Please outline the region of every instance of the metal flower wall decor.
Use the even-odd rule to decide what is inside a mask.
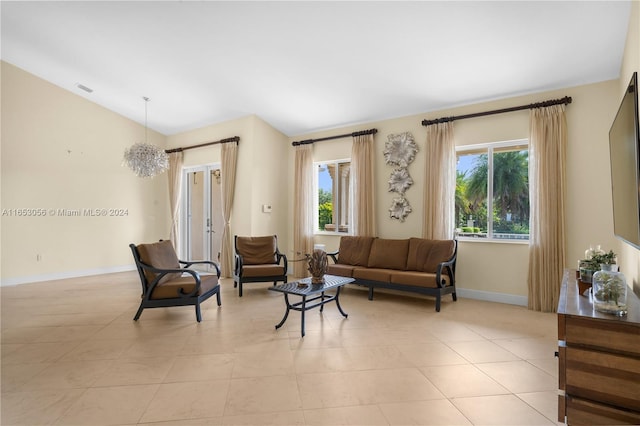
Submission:
[[[404,196],[405,193],[414,183],[408,171],[408,166],[414,161],[418,148],[411,133],[407,132],[404,133],[388,135],[388,140],[385,144],[385,148],[383,152],[386,164],[397,167],[391,173],[389,181],[389,192],[395,192],[400,194],[400,198],[394,198],[391,206],[389,210],[390,214],[390,218],[399,220],[403,222],[408,214],[412,211],[408,201]]]
[[[406,168],[396,168],[391,174],[388,182],[389,184],[389,192],[396,192],[400,194],[404,194],[407,189],[414,183]]]
[[[385,144],[385,148],[383,152],[385,158],[386,164],[393,165],[405,168],[414,161],[418,148],[411,133],[409,131],[404,133],[388,135],[388,140]]]
[[[403,197],[398,198],[394,198],[391,206],[389,209],[391,219],[397,219],[403,222],[408,215],[412,210],[412,209],[407,199]]]

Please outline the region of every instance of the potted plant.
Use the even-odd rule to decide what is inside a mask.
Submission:
[[[595,251],[591,253],[591,257],[580,261],[580,281],[587,283],[591,283],[593,274],[601,269],[601,265],[611,265],[616,264],[616,259],[617,255],[611,250],[609,252]]]

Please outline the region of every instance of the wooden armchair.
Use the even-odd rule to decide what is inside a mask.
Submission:
[[[243,296],[243,283],[258,282],[273,282],[275,286],[278,281],[287,282],[287,256],[279,252],[277,245],[277,236],[243,237],[237,235],[234,237],[235,243],[234,287],[238,287],[239,297]]]
[[[216,263],[208,261],[179,261],[171,241],[166,240],[155,243],[135,245],[130,245],[142,285],[141,304],[134,318],[136,322],[145,308],[195,305],[197,322],[201,322],[201,314],[200,303],[215,294],[217,298],[217,305],[221,305],[219,280],[220,270]],[[196,271],[188,268],[195,264],[209,264],[215,267],[217,275],[201,275]]]

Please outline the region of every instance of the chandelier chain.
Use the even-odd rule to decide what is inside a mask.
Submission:
[[[147,123],[148,111],[148,103],[150,99],[146,96],[142,98],[145,102],[145,143],[148,143],[148,127]]]

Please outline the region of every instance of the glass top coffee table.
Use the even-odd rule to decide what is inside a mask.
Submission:
[[[353,278],[330,275],[324,275],[324,284],[311,284],[311,278],[306,278],[293,282],[281,284],[273,287],[269,287],[269,290],[284,293],[284,297],[286,306],[286,310],[283,319],[275,326],[276,330],[284,324],[288,317],[290,310],[295,310],[301,312],[301,334],[303,338],[305,334],[305,312],[319,306],[322,313],[324,304],[335,301],[339,311],[345,318],[349,316],[343,311],[339,302],[339,296],[341,287],[354,281]],[[289,295],[302,296],[302,301],[290,304]],[[335,289],[335,294],[325,294],[325,291]]]

